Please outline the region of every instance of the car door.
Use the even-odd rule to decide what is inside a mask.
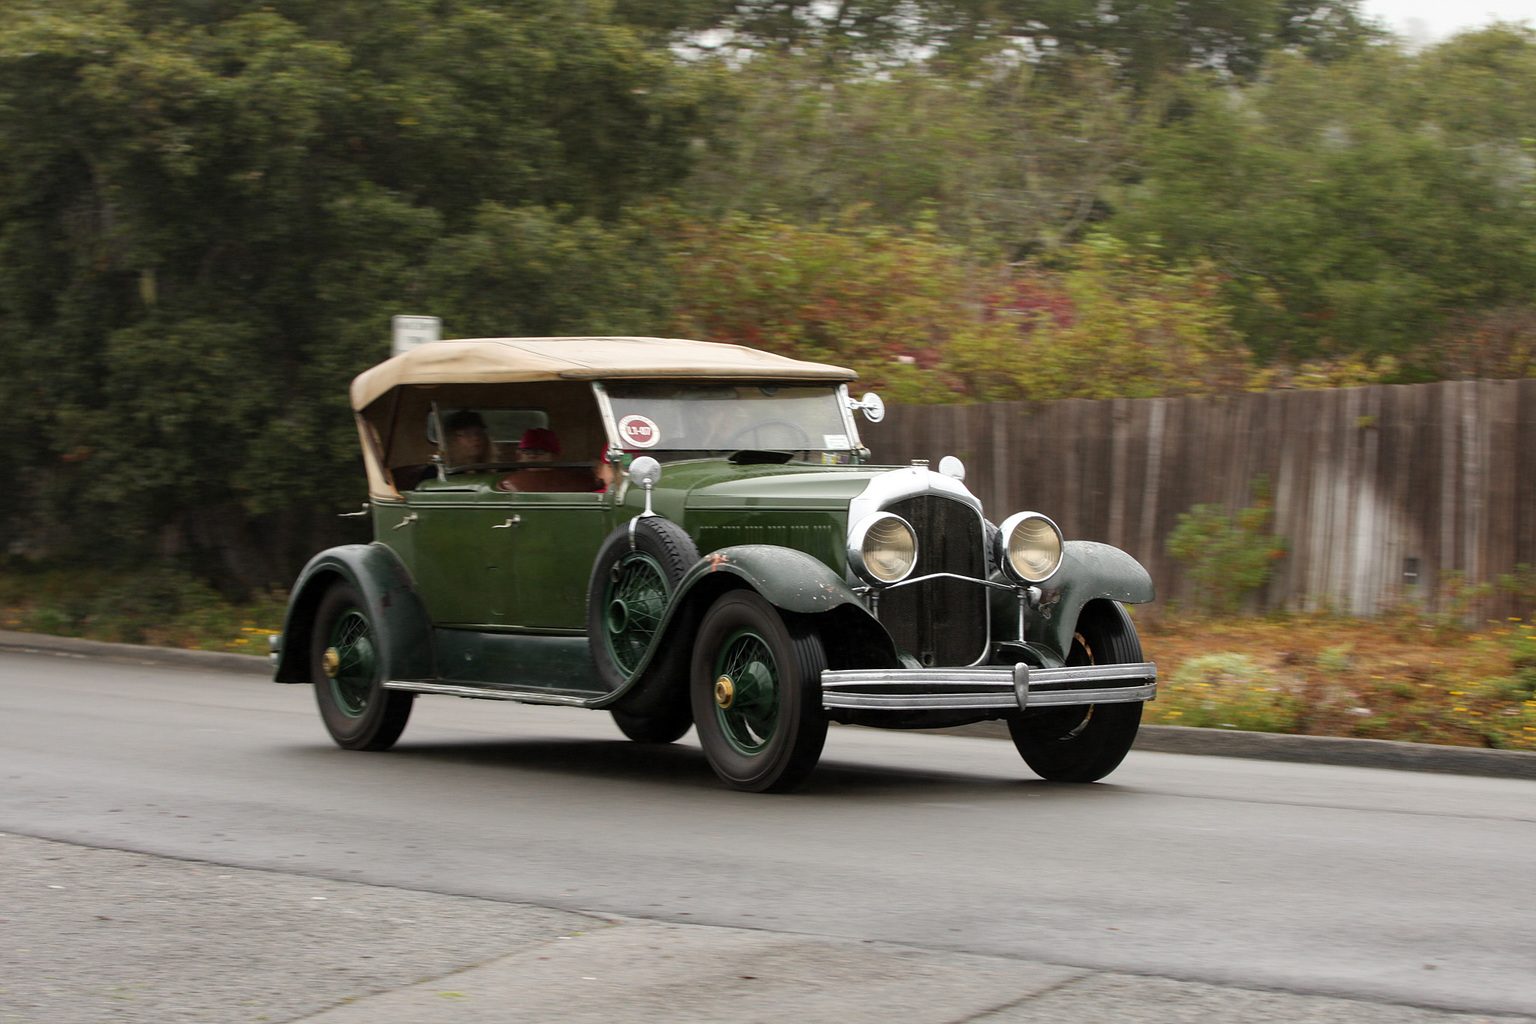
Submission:
[[[505,625],[537,632],[571,634],[585,632],[587,592],[591,566],[612,522],[613,510],[607,493],[573,492],[504,493],[495,499],[497,525],[506,527],[496,542],[498,563],[511,569],[500,571],[491,584],[502,588],[497,605],[508,610]]]
[[[431,620],[437,626],[474,627],[493,626],[506,620],[511,609],[500,604],[510,596],[508,588],[497,581],[508,572],[507,558],[511,555],[498,541],[500,532],[495,527],[505,519],[499,508],[485,500],[488,490],[483,482],[408,491],[404,498],[410,512],[391,533],[400,532],[399,544],[410,551],[407,561]]]

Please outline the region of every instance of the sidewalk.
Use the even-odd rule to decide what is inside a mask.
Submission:
[[[315,1024],[688,1024],[710,1022],[828,1024],[1091,1024],[1201,1024],[1213,1020],[1263,1024],[1536,1024],[1531,1017],[1468,1014],[1312,994],[1256,990],[954,951],[846,939],[615,917],[86,847],[0,833],[0,870],[7,882],[4,940],[0,945],[0,1019],[45,1024],[179,1024],[196,1021],[300,1021]]]

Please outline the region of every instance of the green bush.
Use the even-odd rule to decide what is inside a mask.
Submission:
[[[29,569],[13,566],[0,570],[0,603],[6,610],[2,628],[119,642],[263,653],[266,635],[276,631],[282,622],[285,600],[281,593],[262,593],[243,603],[230,602],[187,570],[164,566],[106,574],[99,571],[70,568]]]
[[[1272,671],[1261,670],[1249,656],[1232,653],[1216,653],[1193,658],[1186,662],[1164,683],[1160,684],[1157,700],[1150,707],[1153,719],[1161,724],[1283,733],[1294,731],[1302,706],[1298,697],[1277,681]]]
[[[1178,522],[1167,541],[1167,550],[1174,558],[1186,564],[1186,576],[1192,587],[1191,606],[1204,614],[1231,614],[1237,611],[1243,595],[1264,585],[1270,579],[1275,563],[1287,553],[1287,540],[1269,532],[1272,506],[1267,478],[1259,477],[1251,487],[1255,503],[1231,516],[1223,505],[1201,504],[1178,516]]]

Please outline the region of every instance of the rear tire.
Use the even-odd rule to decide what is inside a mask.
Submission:
[[[615,724],[626,737],[635,742],[654,744],[665,744],[674,742],[687,733],[694,723],[686,706],[678,710],[656,715],[636,715],[616,710],[611,711]]]
[[[788,623],[768,601],[752,590],[731,590],[720,597],[705,614],[697,633],[692,661],[690,690],[694,720],[704,752],[719,778],[734,789],[756,792],[793,790],[806,779],[820,758],[828,726],[821,704],[820,676],[827,663],[818,634],[799,623]]]
[[[344,749],[383,751],[394,745],[409,720],[415,693],[384,689],[385,663],[379,648],[377,632],[366,605],[353,585],[339,581],[331,586],[319,604],[311,636],[310,671],[322,720],[334,741]]]
[[[1042,708],[1008,720],[1010,734],[1025,763],[1038,775],[1050,781],[1084,783],[1097,781],[1117,768],[1134,743],[1142,713],[1142,703],[1130,703]],[[1101,600],[1090,602],[1081,613],[1067,663],[1071,665],[1138,663],[1144,659],[1134,625],[1120,604]]]

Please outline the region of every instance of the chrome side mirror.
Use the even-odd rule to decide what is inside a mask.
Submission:
[[[848,408],[862,411],[863,415],[869,422],[878,423],[882,421],[885,415],[885,406],[883,400],[876,394],[872,392],[866,392],[859,401],[848,400]]]
[[[951,455],[945,455],[939,463],[938,472],[957,481],[964,481],[966,474],[965,466],[958,457]]]
[[[651,505],[652,490],[661,477],[661,465],[655,458],[648,456],[641,456],[633,460],[629,468],[629,478],[632,484],[645,490],[645,509],[642,514],[646,516],[654,515]]]

